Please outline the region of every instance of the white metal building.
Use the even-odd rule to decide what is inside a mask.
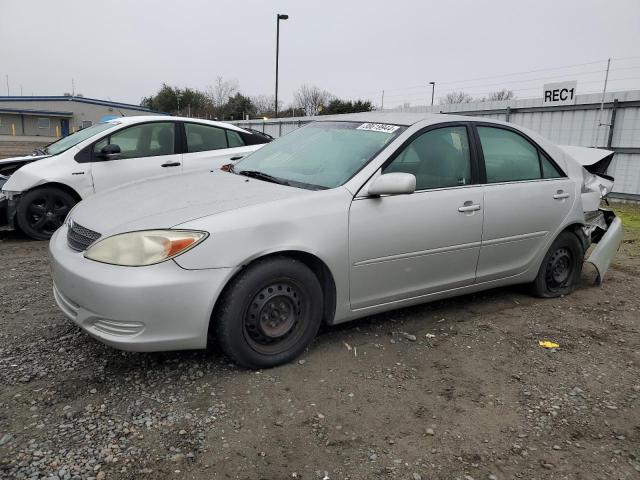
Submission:
[[[616,178],[613,195],[622,198],[640,200],[640,90],[611,92],[605,94],[601,119],[600,109],[602,98],[601,94],[576,95],[575,103],[565,105],[543,106],[543,98],[411,107],[390,109],[385,111],[400,111],[434,113],[451,113],[504,120],[533,130],[559,144],[606,148],[616,152],[608,173]],[[237,125],[257,129],[276,137],[284,134],[319,117],[299,117],[294,118],[230,122]]]

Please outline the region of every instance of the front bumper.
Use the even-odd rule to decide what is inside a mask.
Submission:
[[[50,242],[50,254],[55,300],[65,315],[92,336],[106,344],[119,349],[134,351],[153,351],[206,348],[209,322],[215,301],[232,273],[232,269],[185,270],[172,261],[144,267],[124,267],[104,264],[86,259],[81,252],[77,252],[68,247],[66,240],[67,229],[66,225],[56,231]]]
[[[16,206],[16,199],[8,199],[4,192],[0,192],[0,231],[5,230],[14,230],[15,228],[14,222]]]

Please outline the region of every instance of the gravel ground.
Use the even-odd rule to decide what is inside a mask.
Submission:
[[[237,368],[216,352],[187,352],[156,354],[120,353],[91,339],[63,317],[54,304],[44,242],[29,241],[17,235],[0,235],[0,478],[52,478],[339,479],[620,479],[640,478],[640,296],[640,236],[636,230],[628,235],[603,287],[593,287],[594,273],[586,267],[580,288],[570,297],[551,300],[531,299],[522,288],[507,288],[397,311],[325,330],[299,362],[266,371],[251,372]],[[541,349],[539,339],[559,342],[559,349]]]

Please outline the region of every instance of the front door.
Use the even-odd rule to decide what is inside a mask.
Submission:
[[[69,134],[69,120],[67,119],[61,119],[61,136],[64,137],[68,136]]]
[[[381,172],[411,172],[416,178],[416,192],[412,194],[380,197],[361,197],[354,199],[350,210],[349,219],[350,290],[352,310],[380,304],[398,301],[449,289],[471,285],[474,281],[481,241],[483,218],[483,188],[473,182],[477,175],[473,167],[466,125],[457,125],[429,130],[414,137]]]
[[[103,139],[95,144],[93,150],[92,176],[96,193],[107,189],[116,187],[134,181],[161,176],[174,175],[182,172],[182,154],[176,152],[176,127],[174,122],[151,122],[136,125],[120,130]],[[113,157],[103,159],[99,156],[101,151],[107,144],[119,145],[121,153]]]
[[[487,181],[484,198],[484,223],[481,252],[478,264],[477,282],[484,282],[516,275],[525,271],[535,259],[541,247],[547,243],[569,212],[575,200],[574,183],[565,176],[539,148],[522,135],[508,128],[483,125],[476,127],[484,159]]]

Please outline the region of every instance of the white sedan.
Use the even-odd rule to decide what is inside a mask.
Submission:
[[[30,156],[0,160],[0,230],[12,230],[17,226],[30,237],[37,239],[48,239],[63,223],[67,214],[77,202],[93,194],[131,182],[152,177],[177,175],[183,172],[216,169],[253,151],[271,140],[268,136],[244,130],[230,124],[205,120],[165,116],[139,116],[114,119],[89,127],[57,141]]]
[[[614,180],[602,173],[614,152],[582,148],[562,149],[534,133],[504,122],[464,116],[368,113],[331,117],[314,122],[268,144],[224,171],[182,176],[178,181],[154,180],[100,194],[79,204],[50,241],[55,300],[65,314],[91,335],[116,348],[141,351],[205,348],[210,337],[237,363],[252,368],[272,367],[295,358],[311,343],[321,323],[334,324],[401,307],[511,284],[530,283],[533,293],[544,298],[571,294],[577,283],[585,258],[595,266],[601,281],[622,240],[622,224],[612,211],[599,209],[601,197],[610,191]]]

